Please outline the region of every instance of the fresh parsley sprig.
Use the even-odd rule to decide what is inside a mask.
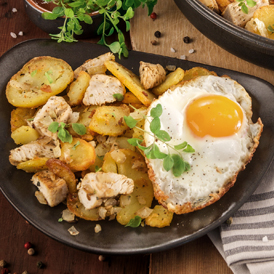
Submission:
[[[130,227],[135,228],[139,227],[142,221],[142,218],[140,216],[136,215],[133,219],[129,219],[131,220],[124,226],[126,227]]]
[[[55,121],[56,122],[53,122],[49,125],[48,130],[53,133],[57,133],[58,138],[63,142],[67,142],[70,143],[73,141],[73,137],[72,136],[66,128],[70,127],[68,126],[71,126],[63,122],[59,123]],[[76,123],[72,123],[71,125],[74,131],[78,134],[80,135],[84,135],[86,132],[86,127],[82,124]],[[75,147],[76,149],[76,146]]]
[[[114,53],[118,53],[120,59],[121,55],[128,57],[128,51],[123,33],[119,27],[119,22],[124,20],[126,27],[126,31],[129,31],[130,27],[130,20],[134,15],[134,10],[140,6],[144,7],[147,6],[148,10],[148,15],[152,14],[153,8],[157,2],[157,0],[43,0],[47,3],[53,3],[58,6],[50,12],[44,12],[42,15],[43,18],[49,20],[54,20],[59,17],[63,17],[65,18],[63,26],[59,27],[60,31],[58,34],[51,34],[51,37],[59,42],[65,41],[66,42],[76,42],[74,35],[81,35],[83,32],[80,22],[84,22],[88,24],[94,23],[90,14],[93,11],[97,11],[103,15],[103,21],[96,33],[102,37],[98,43],[107,46]],[[110,44],[107,43],[106,38],[114,33],[118,33],[118,40]]]
[[[162,108],[161,104],[156,104],[158,105],[150,110],[150,116],[153,118],[150,123],[150,129],[151,133],[137,126],[138,121],[133,118],[134,117],[128,116],[124,116],[125,123],[131,128],[136,128],[154,137],[154,141],[151,145],[147,146],[142,146],[143,139],[137,138],[132,138],[127,140],[131,145],[136,146],[141,150],[142,150],[148,159],[163,159],[163,166],[166,171],[170,171],[171,170],[174,176],[177,177],[181,176],[181,174],[190,170],[190,164],[183,159],[179,151],[183,151],[189,153],[195,152],[191,145],[186,142],[173,146],[168,143],[171,139],[171,138],[167,131],[161,130],[161,126],[160,117],[162,114]],[[157,144],[156,145],[156,140],[158,140],[165,144],[168,150],[168,153],[161,152]],[[175,155],[170,153],[170,149],[176,151]],[[146,120],[149,116],[145,116],[144,117]]]
[[[239,2],[238,6],[241,7],[242,12],[246,14],[248,14],[248,7],[252,7],[251,8],[255,6],[256,6],[257,2],[253,0],[237,0],[235,1]]]

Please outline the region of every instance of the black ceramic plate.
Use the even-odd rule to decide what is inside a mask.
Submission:
[[[17,169],[8,162],[9,150],[15,147],[10,135],[10,114],[12,107],[8,103],[5,96],[5,87],[11,76],[17,72],[23,65],[33,57],[47,55],[64,59],[75,69],[86,60],[107,52],[107,48],[94,44],[80,42],[73,44],[59,44],[51,40],[31,40],[17,45],[0,58],[0,73],[1,77],[0,86],[0,119],[1,131],[0,135],[1,153],[0,165],[1,169],[0,174],[1,178],[0,183],[1,190],[12,205],[33,225],[47,235],[61,242],[76,248],[100,254],[131,254],[156,252],[177,246],[197,238],[205,234],[222,223],[228,218],[243,204],[256,188],[269,167],[272,160],[274,149],[274,121],[273,117],[274,87],[263,80],[247,75],[215,67],[204,66],[214,71],[219,75],[228,75],[243,85],[253,98],[254,120],[261,117],[265,125],[260,145],[252,161],[243,172],[241,172],[235,185],[221,200],[202,210],[188,214],[175,216],[171,226],[160,229],[148,227],[126,228],[114,221],[101,221],[102,230],[99,234],[94,233],[95,222],[81,220],[74,225],[80,233],[78,236],[71,236],[67,230],[72,226],[67,222],[58,223],[61,212],[66,206],[62,205],[52,208],[39,204],[34,195],[36,189],[30,182],[31,175]],[[150,54],[131,51],[128,59],[116,59],[125,66],[138,74],[139,60],[165,65],[173,65],[188,69],[195,66],[203,66],[201,64]]]
[[[255,34],[233,24],[208,8],[198,0],[174,0],[178,7],[190,22],[203,34],[218,45],[235,55],[243,59],[263,67],[274,70],[274,40],[269,39]]]

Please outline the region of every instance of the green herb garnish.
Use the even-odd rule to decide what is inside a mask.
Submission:
[[[80,145],[80,141],[77,141],[75,145],[74,143],[74,146],[71,148],[74,150],[76,150],[76,147]]]
[[[98,172],[102,170],[102,168],[96,165],[95,168],[95,172]]]
[[[31,72],[31,77],[34,77],[36,75],[37,71],[37,69]]]
[[[58,222],[62,222],[63,220],[63,218],[59,218],[58,221]]]
[[[248,7],[252,7],[251,8],[255,6],[256,6],[257,2],[253,0],[237,0],[235,1],[239,2],[238,6],[241,7],[242,12],[246,14],[248,14]]]
[[[50,74],[52,74],[52,71],[47,71],[46,73],[45,71],[45,76],[46,76],[49,83],[52,84],[53,82],[53,80]]]
[[[91,25],[93,22],[92,18],[89,14],[93,11],[98,11],[103,17],[103,21],[97,30],[97,34],[102,36],[98,44],[105,45],[114,53],[118,53],[120,59],[122,53],[123,57],[128,57],[128,50],[125,42],[125,38],[122,32],[119,28],[119,21],[125,21],[126,31],[130,31],[130,20],[134,15],[134,10],[140,6],[144,7],[147,6],[148,10],[148,15],[152,14],[153,8],[157,2],[157,0],[43,0],[47,3],[53,3],[58,6],[50,12],[44,12],[42,15],[43,18],[49,20],[54,20],[59,17],[63,17],[65,18],[63,26],[60,27],[60,33],[56,34],[51,34],[51,37],[59,42],[65,41],[66,42],[77,42],[73,35],[81,35],[83,32],[80,22],[84,22]],[[114,33],[118,33],[118,39],[110,44],[107,43],[106,38]]]
[[[59,139],[63,142],[66,142],[71,143],[73,139],[72,135],[70,134],[66,128],[67,128],[70,126],[62,122],[60,124],[57,122],[53,122],[49,125],[48,130],[54,133],[58,133],[57,135]],[[84,125],[76,123],[74,123],[73,122],[72,127],[76,133],[80,135],[84,135],[86,133],[86,129]]]
[[[124,97],[122,94],[118,93],[117,94],[113,94],[113,96],[117,101],[121,101],[125,98]]]
[[[136,126],[138,121],[133,118],[134,117],[128,116],[124,116],[125,123],[131,128],[135,127],[140,130],[154,137],[154,141],[151,145],[147,147],[141,145],[143,140],[139,138],[134,138],[128,139],[129,144],[136,146],[141,150],[142,150],[148,159],[163,159],[163,166],[166,171],[170,171],[171,170],[174,176],[177,177],[181,176],[181,174],[190,170],[190,164],[184,161],[179,151],[182,151],[187,153],[191,153],[195,152],[192,146],[185,142],[173,146],[168,143],[171,139],[171,138],[167,131],[161,130],[161,126],[160,117],[162,114],[162,108],[161,104],[157,104],[157,106],[151,109],[150,113],[150,117],[154,118],[150,121],[150,129],[151,133],[144,130]],[[157,144],[156,145],[156,140],[160,141],[165,144],[168,150],[168,153],[161,152]],[[170,149],[174,150],[177,154],[170,153]],[[145,120],[149,116],[144,116]]]
[[[132,218],[125,226],[125,227],[129,227],[136,228],[140,226],[142,219],[140,216],[136,215],[133,220]]]
[[[271,27],[271,25],[268,26],[267,30],[273,33],[274,33],[274,23]]]

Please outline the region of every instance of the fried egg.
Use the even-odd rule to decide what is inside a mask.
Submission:
[[[200,209],[211,204],[219,199],[233,186],[239,173],[251,159],[258,145],[263,126],[260,117],[256,123],[252,123],[252,104],[250,96],[242,86],[229,77],[209,76],[198,77],[173,90],[169,90],[151,104],[148,110],[148,116],[151,109],[161,104],[163,111],[160,117],[161,129],[169,133],[171,140],[167,143],[172,146],[186,142],[196,149],[194,153],[175,151],[164,143],[151,136],[150,125],[151,117],[145,120],[145,130],[144,139],[146,146],[156,143],[162,152],[174,154],[179,153],[185,161],[190,164],[190,170],[177,177],[173,175],[172,170],[166,171],[163,166],[163,159],[146,159],[149,170],[149,175],[154,187],[155,198],[170,211],[180,214]]]

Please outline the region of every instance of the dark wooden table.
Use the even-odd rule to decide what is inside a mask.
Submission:
[[[26,222],[9,203],[0,192],[0,261],[4,260],[8,263],[7,267],[10,273],[21,273],[26,270],[31,274],[35,273],[64,274],[96,274],[105,273],[118,274],[122,273],[131,274],[135,273],[142,274],[148,273],[155,274],[165,273],[174,274],[178,274],[182,273],[193,274],[217,273],[226,274],[232,273],[207,236],[186,244],[178,248],[159,253],[130,256],[113,256],[109,257],[104,261],[99,261],[99,254],[91,254],[71,248],[48,237]],[[48,34],[37,28],[28,18],[24,10],[24,0],[0,0],[0,56],[15,45],[23,41],[35,38],[49,38]],[[29,256],[23,245],[27,242],[32,242],[37,253],[33,256]],[[47,266],[42,269],[37,269],[37,261],[41,261]],[[24,36],[11,37],[10,32],[18,34],[21,30]],[[13,7],[17,9],[17,12],[12,12]],[[96,42],[96,39],[89,41]]]

